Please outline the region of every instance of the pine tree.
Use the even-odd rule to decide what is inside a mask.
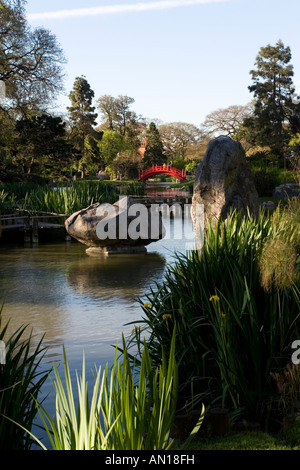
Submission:
[[[93,112],[96,110],[92,105],[92,101],[94,97],[94,93],[85,77],[77,77],[74,82],[73,89],[69,94],[69,98],[71,102],[71,106],[67,108],[69,112],[71,124],[71,132],[74,143],[81,153],[83,153],[85,137],[89,134],[91,134],[96,123],[97,114]]]
[[[81,76],[76,78],[73,86],[73,90],[69,93],[69,98],[71,102],[71,106],[67,108],[69,112],[71,126],[70,137],[74,146],[78,151],[81,170],[84,171],[87,161],[86,148],[87,138],[88,136],[92,136],[97,139],[97,134],[101,140],[101,134],[93,130],[96,123],[97,114],[94,112],[95,108],[92,104],[94,93],[85,77]],[[99,151],[99,159],[100,157],[100,149]]]
[[[144,156],[144,167],[146,168],[153,165],[160,165],[166,162],[166,157],[163,152],[163,145],[160,136],[159,132],[155,124],[151,122],[146,132],[146,146]]]
[[[290,63],[291,59],[291,51],[289,47],[285,47],[280,39],[275,46],[268,45],[261,48],[255,63],[256,69],[250,71],[254,83],[248,87],[250,92],[254,93],[254,112],[253,116],[245,119],[244,124],[250,133],[252,144],[267,146],[271,147],[272,151],[279,155],[283,155],[284,147],[289,141],[291,134],[295,133],[300,127],[300,106],[295,100],[295,89],[293,85],[293,67]]]

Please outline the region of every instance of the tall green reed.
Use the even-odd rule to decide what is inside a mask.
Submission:
[[[83,356],[81,377],[77,374],[77,388],[78,402],[76,407],[71,376],[65,351],[64,356],[65,387],[54,363],[55,380],[53,383],[56,394],[56,416],[52,419],[42,405],[38,408],[53,449],[58,450],[164,450],[170,446],[170,435],[176,410],[178,385],[177,368],[175,360],[175,334],[167,357],[162,353],[160,364],[153,370],[147,346],[145,343],[141,360],[133,368],[128,356],[124,338],[123,340],[124,354],[122,360],[118,360],[116,347],[114,362],[110,371],[107,365],[104,370],[100,368],[94,372],[95,381],[91,397],[89,393],[85,368],[85,361]],[[38,441],[43,449],[45,445]]]
[[[283,367],[290,361],[292,340],[297,339],[300,324],[299,289],[297,274],[297,261],[293,258],[285,262],[294,266],[288,283],[277,285],[273,276],[268,289],[262,283],[263,272],[261,261],[264,249],[271,240],[288,240],[299,255],[296,242],[297,224],[292,213],[285,214],[279,210],[273,217],[266,217],[261,213],[257,221],[252,217],[244,218],[234,213],[224,222],[220,221],[216,229],[209,225],[206,231],[204,245],[200,254],[195,251],[186,256],[177,254],[175,265],[168,267],[163,282],[152,288],[146,298],[140,300],[144,313],[140,326],[146,337],[152,363],[158,360],[161,344],[168,345],[176,322],[176,360],[179,368],[181,405],[190,400],[192,395],[211,404],[218,404],[237,409],[245,408],[253,416],[262,412],[273,393],[270,373]],[[137,342],[135,334],[128,342],[128,346]]]
[[[118,187],[112,184],[95,181],[79,181],[65,186],[60,185],[56,188],[48,185],[41,186],[36,184],[6,183],[0,191],[0,214],[14,213],[16,209],[22,210],[48,212],[69,215],[96,202],[105,202],[112,203],[116,202],[119,192]]]
[[[50,212],[69,215],[97,202],[104,202],[113,203],[117,200],[118,190],[114,185],[104,184],[100,182],[82,182],[74,183],[70,186],[56,188],[46,187],[40,187],[32,191],[26,195],[23,208],[28,210]]]
[[[15,196],[10,194],[3,189],[1,190],[0,191],[0,215],[3,215],[10,214],[14,213],[16,205],[16,201]]]
[[[30,450],[33,442],[30,435],[25,429],[30,431],[34,423],[38,410],[36,403],[41,388],[46,379],[48,374],[39,370],[40,365],[46,349],[42,347],[42,338],[34,348],[33,343],[33,338],[31,334],[25,339],[26,327],[21,327],[10,336],[6,338],[9,324],[8,321],[2,328],[1,323],[2,307],[0,310],[0,341],[5,342],[6,349],[5,360],[5,364],[0,365],[0,450]]]

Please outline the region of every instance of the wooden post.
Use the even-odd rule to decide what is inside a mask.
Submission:
[[[32,221],[33,228],[32,229],[32,243],[34,243],[38,244],[39,242],[38,224],[38,220],[37,218],[33,218]]]
[[[29,215],[24,215],[24,243],[29,243],[31,242],[30,231],[30,219]]]
[[[229,417],[228,410],[223,408],[215,408],[210,410],[210,414],[211,424],[212,434],[215,436],[222,436],[226,434],[229,430]]]

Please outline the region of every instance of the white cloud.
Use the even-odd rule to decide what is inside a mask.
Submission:
[[[131,4],[104,6],[85,8],[47,12],[27,14],[27,17],[29,21],[48,19],[64,19],[74,17],[78,17],[113,14],[135,12],[141,12],[159,10],[164,10],[174,8],[205,4],[224,2],[228,0],[162,0],[160,1],[155,1],[146,3],[138,2],[140,3]]]

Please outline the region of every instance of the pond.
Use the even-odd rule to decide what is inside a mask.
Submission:
[[[162,280],[167,265],[174,262],[176,253],[184,253],[193,247],[193,230],[191,218],[166,220],[167,233],[165,238],[148,246],[146,254],[122,255],[113,255],[106,257],[91,257],[86,254],[86,247],[76,241],[44,243],[36,246],[11,245],[0,245],[0,302],[4,303],[2,318],[3,324],[10,319],[10,333],[23,325],[28,325],[28,333],[32,330],[37,342],[45,334],[43,345],[47,347],[47,352],[42,364],[45,370],[49,369],[54,361],[62,372],[62,352],[65,347],[71,371],[81,371],[83,351],[85,355],[87,372],[112,362],[116,344],[121,341],[123,332],[126,337],[134,327],[127,324],[141,319],[143,312],[136,298],[144,296],[155,283]],[[48,380],[42,391],[42,398],[48,395],[44,404],[48,412],[53,415],[53,387]]]

